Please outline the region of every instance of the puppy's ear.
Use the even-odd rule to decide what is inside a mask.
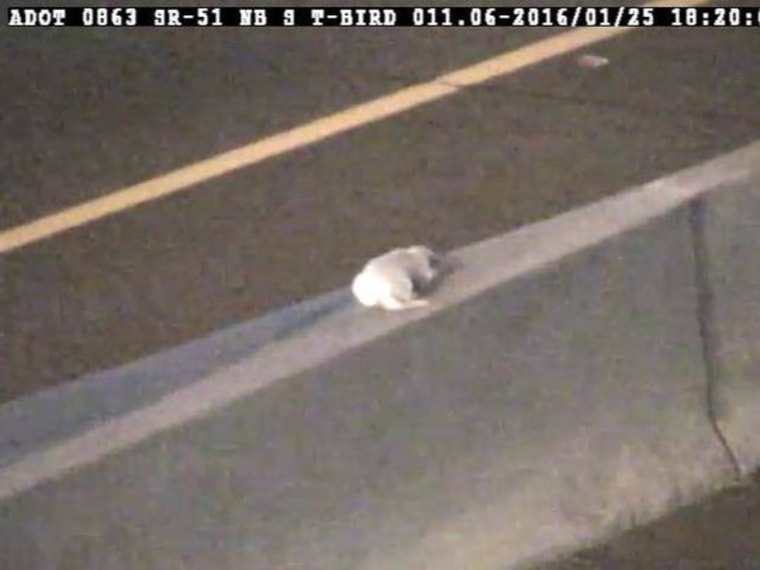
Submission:
[[[433,253],[430,258],[430,264],[431,268],[441,275],[447,274],[453,272],[460,266],[456,259],[455,259],[450,255]]]

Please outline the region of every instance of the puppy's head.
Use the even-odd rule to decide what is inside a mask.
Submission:
[[[436,268],[441,262],[441,257],[426,246],[418,245],[408,247],[406,251],[419,259],[424,261],[426,264],[432,268]]]
[[[424,260],[427,266],[435,276],[442,276],[452,272],[456,269],[457,265],[456,261],[448,255],[436,253],[427,246],[417,245],[408,248],[407,251],[411,253],[420,259]]]

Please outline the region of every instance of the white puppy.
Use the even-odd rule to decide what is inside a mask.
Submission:
[[[426,306],[429,301],[420,297],[428,291],[442,272],[442,258],[425,246],[413,246],[405,248],[398,248],[370,260],[352,282],[352,292],[361,304],[370,307],[380,307],[387,310],[398,310]]]

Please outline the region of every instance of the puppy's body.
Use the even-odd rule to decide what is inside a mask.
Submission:
[[[354,279],[352,285],[353,294],[361,304],[371,307],[378,307],[388,310],[398,310],[424,306],[428,304],[428,300],[420,298],[440,275],[440,258],[426,246],[411,246],[413,247],[395,249],[369,261]]]

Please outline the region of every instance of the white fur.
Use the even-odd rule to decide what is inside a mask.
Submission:
[[[431,250],[424,246],[414,246],[395,249],[369,261],[352,282],[352,292],[361,304],[370,307],[378,307],[388,310],[398,310],[424,306],[428,304],[428,300],[419,297],[440,274],[440,258]]]

